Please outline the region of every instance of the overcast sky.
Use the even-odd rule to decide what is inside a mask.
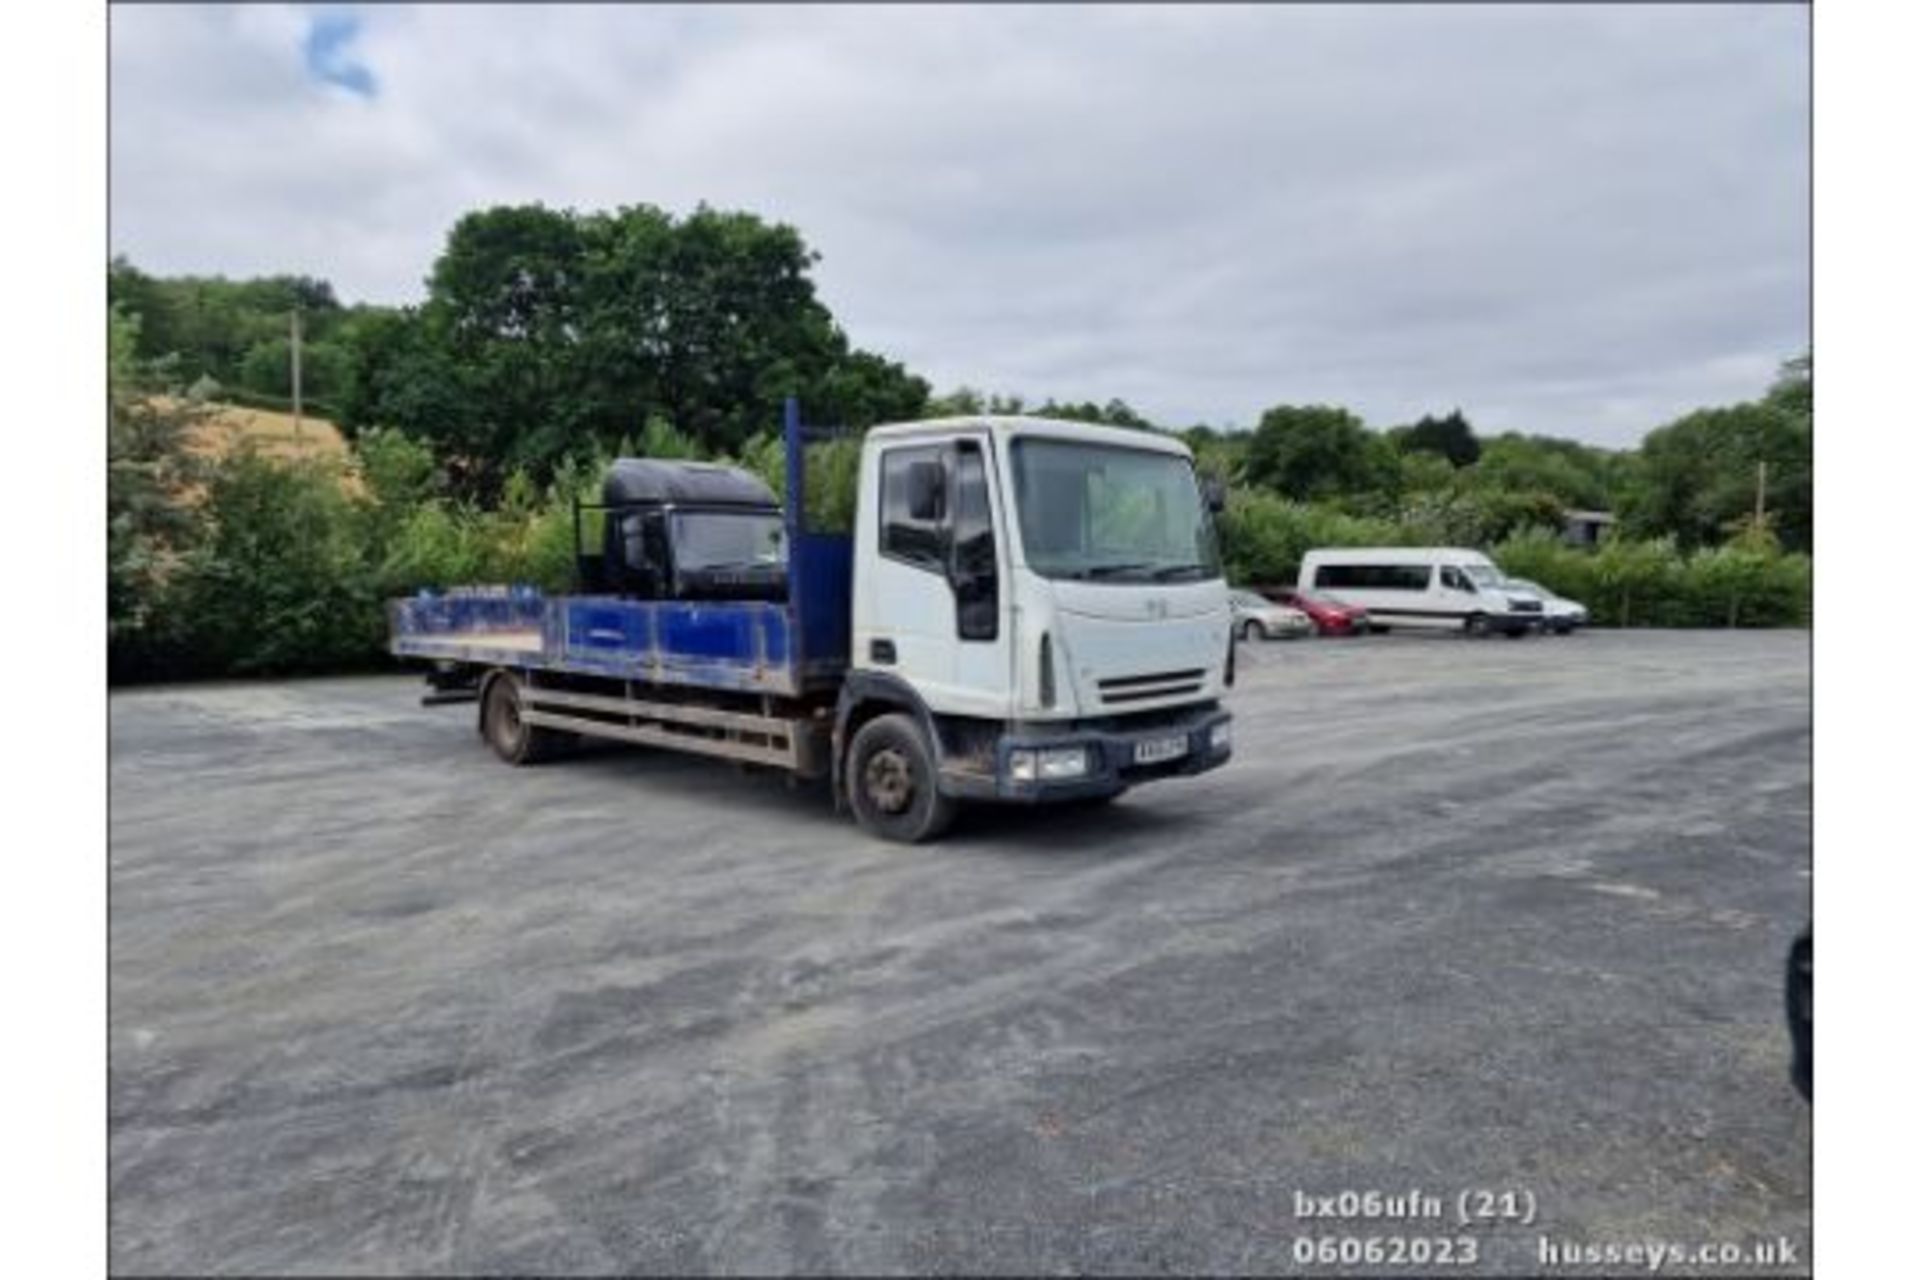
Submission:
[[[125,7],[111,9],[112,245],[149,272],[322,275],[346,301],[415,302],[448,228],[464,210],[513,201],[592,209],[644,202],[685,213],[701,200],[793,223],[820,254],[818,289],[855,343],[901,360],[933,382],[1075,400],[1121,397],[1158,422],[1250,425],[1272,403],[1342,403],[1380,427],[1460,406],[1483,432],[1517,429],[1623,445],[1688,408],[1752,397],[1808,340],[1808,14],[1788,6],[1382,7],[418,8]]]

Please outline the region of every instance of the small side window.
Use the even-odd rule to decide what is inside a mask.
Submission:
[[[997,638],[998,595],[995,536],[984,456],[977,442],[961,441],[955,453],[952,543],[953,547],[952,580],[956,601],[958,635],[963,640],[991,640]]]
[[[942,451],[937,445],[887,450],[881,459],[880,553],[933,572],[945,573],[950,525],[946,517],[944,500],[929,519],[925,494],[921,494],[920,513],[915,512],[916,483],[924,490],[929,469],[941,469]]]

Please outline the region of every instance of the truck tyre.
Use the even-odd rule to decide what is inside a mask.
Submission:
[[[481,732],[501,760],[516,766],[543,762],[560,754],[573,736],[562,732],[525,723],[521,716],[520,679],[510,673],[502,672],[487,682],[481,713]]]
[[[867,722],[857,731],[848,750],[845,785],[852,810],[861,826],[880,838],[901,843],[916,843],[936,838],[952,823],[956,807],[951,798],[939,794],[933,751],[913,716],[892,712]]]

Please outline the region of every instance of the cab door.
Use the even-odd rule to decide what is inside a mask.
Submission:
[[[1490,611],[1471,580],[1459,566],[1449,564],[1441,566],[1436,577],[1436,592],[1439,608],[1445,611],[1449,621],[1459,625],[1475,613],[1485,614]]]
[[[904,443],[883,449],[879,459],[877,519],[871,569],[857,666],[891,673],[909,682],[936,713],[1003,717],[1011,696],[1011,648],[1007,633],[1002,545],[997,499],[984,439],[970,437],[930,444]]]
[[[956,439],[950,454],[952,533],[949,579],[954,605],[951,694],[954,712],[998,719],[1008,715],[1013,699],[1013,642],[1007,598],[1006,537],[998,513],[1006,509],[997,492],[997,471],[990,453],[990,439],[984,437]]]

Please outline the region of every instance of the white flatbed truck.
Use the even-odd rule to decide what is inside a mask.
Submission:
[[[1216,507],[1181,441],[1152,432],[1025,417],[966,417],[874,427],[863,439],[852,535],[806,528],[806,431],[792,402],[786,412],[787,503],[748,473],[719,465],[622,460],[608,477],[605,501],[575,509],[579,590],[563,596],[506,586],[423,593],[389,604],[392,653],[432,662],[433,701],[477,700],[479,732],[504,760],[519,765],[547,758],[577,736],[596,736],[729,758],[830,782],[834,799],[876,836],[909,843],[936,837],[969,800],[1033,803],[1111,798],[1144,781],[1200,774],[1231,758],[1231,718],[1220,702],[1234,675],[1230,606],[1211,519]],[[601,526],[597,550],[581,547],[584,512]]]

